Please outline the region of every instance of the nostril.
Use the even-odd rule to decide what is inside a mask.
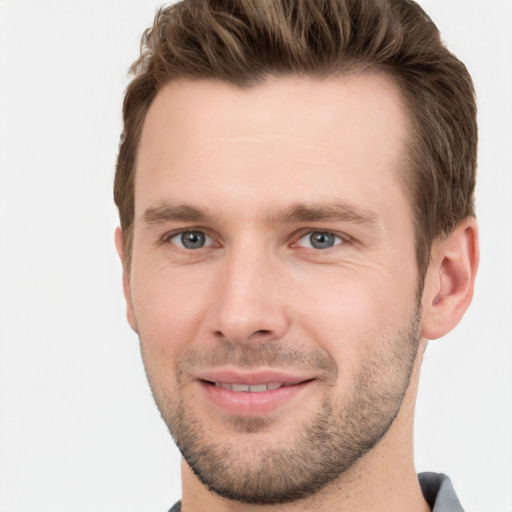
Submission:
[[[271,335],[272,331],[268,330],[258,330],[251,334],[251,336],[257,335],[262,336],[267,336]],[[219,337],[225,337],[224,333],[222,331],[218,330],[214,332],[214,336]]]

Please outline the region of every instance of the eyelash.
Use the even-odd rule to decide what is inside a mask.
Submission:
[[[212,241],[215,241],[213,237],[208,234],[207,230],[200,228],[184,228],[168,233],[162,237],[162,243],[166,244],[171,243],[175,246],[182,250],[191,251],[194,249],[188,249],[171,242],[172,239],[186,233],[198,233],[202,234],[206,237]]]
[[[326,252],[339,246],[351,243],[352,239],[347,235],[333,231],[309,228],[301,230],[292,237],[293,242],[290,245],[290,247],[300,247],[317,252]],[[179,250],[190,252],[196,251],[200,249],[206,249],[214,245],[221,246],[221,244],[215,242],[215,238],[209,235],[207,230],[203,228],[184,228],[166,234],[162,238],[162,243],[166,244],[170,243]],[[202,234],[213,243],[194,249],[185,247],[172,242],[172,239],[186,233],[197,233]],[[322,235],[331,235],[335,238],[334,243],[331,247],[321,248],[311,246],[311,236],[316,233]],[[310,236],[310,247],[305,247],[298,244],[303,238]]]
[[[292,247],[298,245],[300,241],[309,236],[309,247],[299,246],[307,249],[311,249],[317,251],[326,251],[330,249],[333,249],[338,246],[343,245],[349,242],[349,238],[345,235],[340,234],[334,231],[324,230],[313,230],[311,229],[307,231],[303,231],[300,235],[292,245]],[[312,242],[311,237],[315,234],[322,235],[326,235],[334,237],[334,243],[331,247],[321,248],[311,246]]]

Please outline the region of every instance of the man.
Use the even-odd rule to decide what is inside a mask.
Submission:
[[[265,0],[183,1],[158,12],[153,28],[145,33],[141,56],[134,66],[124,105],[124,125],[114,189],[122,223],[115,240],[124,268],[123,279],[129,325],[139,334],[146,373],[159,409],[182,454],[183,499],[171,510],[194,511],[277,510],[462,511],[447,476],[435,474],[416,475],[413,459],[413,415],[421,362],[428,339],[440,338],[459,322],[471,300],[478,261],[477,229],[473,205],[476,153],[476,112],[472,83],[464,65],[442,46],[437,29],[419,6],[408,0]]]

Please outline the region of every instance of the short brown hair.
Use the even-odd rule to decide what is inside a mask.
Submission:
[[[408,188],[415,221],[416,252],[420,276],[424,274],[429,264],[432,243],[452,230],[467,217],[474,215],[477,133],[474,91],[468,70],[442,43],[438,29],[418,4],[410,0],[184,0],[158,11],[152,28],[146,30],[142,39],[140,56],[131,68],[133,79],[127,88],[123,108],[124,129],[122,134],[115,178],[114,195],[125,239],[125,265],[130,268],[134,214],[134,181],[137,151],[146,114],[158,91],[169,81],[182,78],[194,80],[217,79],[241,87],[252,87],[272,76],[301,75],[321,78],[348,72],[356,68],[386,72],[400,87],[410,113],[412,128],[407,157],[408,164],[404,178]]]

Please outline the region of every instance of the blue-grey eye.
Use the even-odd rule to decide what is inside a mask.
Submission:
[[[299,241],[299,245],[303,247],[311,248],[320,250],[332,248],[336,245],[343,243],[343,240],[338,236],[331,232],[315,231],[309,233],[302,237]]]
[[[204,232],[198,231],[186,231],[177,234],[171,237],[170,241],[174,244],[180,247],[191,250],[200,249],[212,243],[211,238],[207,236]]]

